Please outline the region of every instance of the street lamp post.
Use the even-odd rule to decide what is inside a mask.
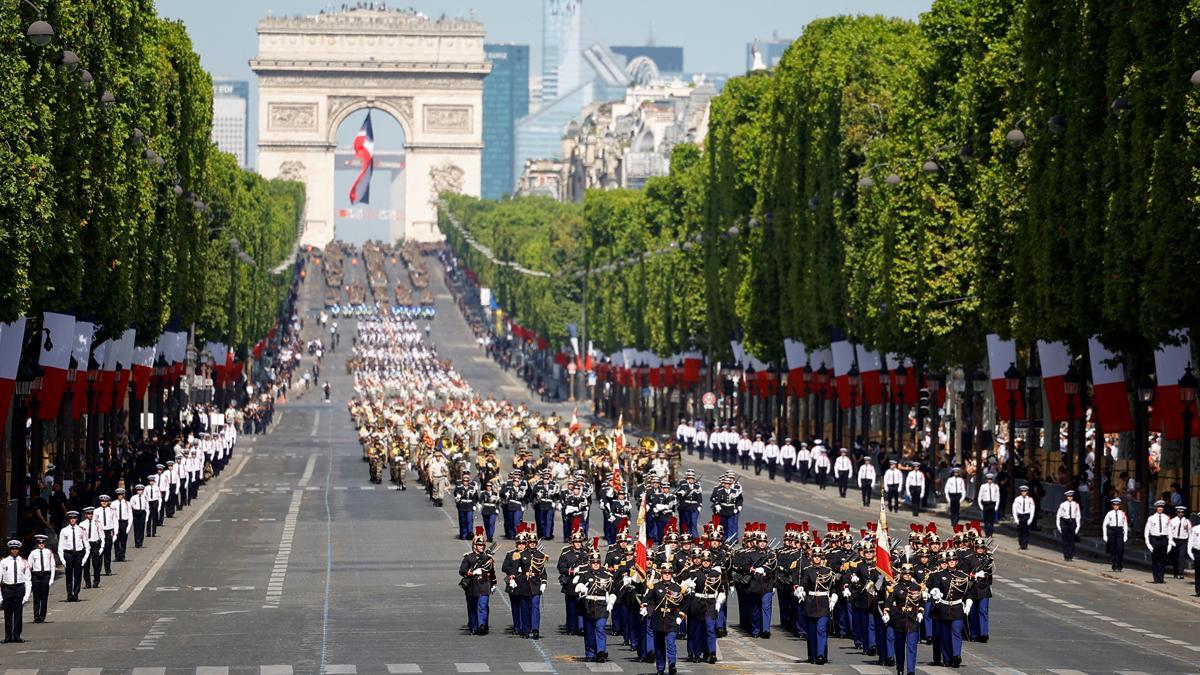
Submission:
[[[1196,400],[1198,383],[1190,363],[1178,382],[1182,407],[1181,415],[1183,424],[1182,435],[1181,462],[1181,477],[1183,504],[1190,511],[1193,506],[1190,498],[1191,486],[1191,427],[1193,416],[1192,408]]]
[[[1146,368],[1141,368],[1136,380],[1138,404],[1136,408],[1137,416],[1135,423],[1135,453],[1136,479],[1142,494],[1141,516],[1144,522],[1150,512],[1150,505],[1154,502],[1151,498],[1149,487],[1148,426],[1148,419],[1149,407],[1153,403],[1155,392],[1155,385]],[[1099,451],[1097,457],[1097,462],[1101,461]],[[1097,444],[1101,443],[1098,437]]]
[[[1073,361],[1068,367],[1063,379],[1067,410],[1067,450],[1068,458],[1067,465],[1071,471],[1075,471],[1077,466],[1079,471],[1078,475],[1082,478],[1083,474],[1083,465],[1082,452],[1076,446],[1075,430],[1076,410],[1076,403],[1080,387],[1080,377]],[[1099,498],[1098,494],[1093,498]]]
[[[903,445],[903,431],[902,426],[906,417],[906,396],[908,373],[908,368],[902,364],[896,369],[895,380],[897,392],[896,401],[896,413],[894,417],[890,443],[893,451],[897,451],[896,444]]]
[[[1011,498],[1015,495],[1016,483],[1015,461],[1016,449],[1015,443],[1016,439],[1016,413],[1022,378],[1020,370],[1016,368],[1015,363],[1010,363],[1009,368],[1004,372],[1006,390],[1008,394],[1009,426],[1008,433],[1008,449],[1006,462],[1008,470],[1008,485],[1009,493],[1007,497]]]
[[[926,374],[926,386],[929,396],[929,405],[931,417],[931,436],[930,440],[931,454],[936,466],[937,459],[939,452],[940,430],[940,407],[938,403],[938,395],[943,385],[942,376],[930,373]],[[949,463],[953,463],[952,456]]]
[[[984,391],[988,381],[987,375],[981,369],[977,368],[970,376],[971,380],[970,387],[968,388],[970,403],[968,407],[970,418],[964,433],[969,435],[969,444],[964,444],[963,453],[965,458],[968,448],[974,453],[976,460],[976,481],[977,493],[984,473],[982,447],[978,441],[978,435],[976,431],[979,416],[977,409],[983,400]]]
[[[848,439],[849,447],[853,447],[855,439],[859,390],[861,383],[861,375],[856,364],[853,364],[847,374],[847,378],[849,386],[851,400],[850,413],[847,420],[849,427]],[[847,446],[846,440],[843,438],[842,446]]]
[[[1026,442],[1025,442],[1027,466],[1037,464],[1037,455],[1035,441],[1038,437],[1034,428],[1034,422],[1041,419],[1041,400],[1039,396],[1042,380],[1042,373],[1036,357],[1031,356],[1030,361],[1024,375],[1026,394],[1028,426],[1026,432]]]

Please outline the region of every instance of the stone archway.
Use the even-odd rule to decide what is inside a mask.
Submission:
[[[354,9],[310,16],[263,19],[258,25],[259,51],[251,66],[259,77],[259,110],[258,172],[267,177],[285,176],[305,181],[308,187],[303,244],[324,245],[334,238],[333,157],[338,126],[355,111],[370,107],[386,111],[400,123],[405,135],[405,215],[392,237],[432,242],[442,238],[436,226],[436,190],[454,190],[478,196],[481,188],[482,112],[482,84],[491,67],[484,57],[482,24],[474,21],[432,20],[408,11]]]

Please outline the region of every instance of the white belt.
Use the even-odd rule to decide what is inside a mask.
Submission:
[[[939,600],[940,604],[952,606],[961,604],[964,602],[961,600],[950,601],[944,600]]]
[[[696,593],[694,597],[705,599],[715,599],[717,596],[717,594],[706,594]]]
[[[607,602],[607,597],[605,596],[588,595],[583,598],[594,601],[603,602]]]
[[[812,592],[808,592],[807,595],[818,596],[827,596],[830,594],[826,591],[814,591]]]

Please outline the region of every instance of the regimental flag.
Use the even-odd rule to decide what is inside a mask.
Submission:
[[[887,513],[884,502],[880,503],[880,511],[878,533],[876,545],[876,569],[890,581],[894,579],[894,572],[892,564],[890,549],[891,545],[887,524]]]
[[[1102,345],[1097,338],[1093,337],[1089,339],[1089,354],[1092,370],[1093,392],[1093,402],[1097,418],[1104,433],[1117,433],[1133,431],[1133,421],[1127,396],[1123,366],[1117,356]],[[1109,362],[1115,364],[1110,367]]]
[[[62,397],[65,390],[71,355],[75,344],[75,316],[51,312],[44,312],[41,333],[39,337],[39,364],[42,368],[42,387],[39,397],[38,417],[43,420],[54,420],[58,415]]]
[[[995,334],[989,334],[986,338],[989,367],[994,399],[998,415],[1002,419],[1006,421],[1010,419],[1009,394],[1006,387],[1005,373],[1009,367],[1015,365],[1017,358],[1015,340],[1004,340]],[[1021,392],[1024,388],[1023,381],[1015,394],[1015,413],[1016,419],[1026,419],[1025,411]]]
[[[620,412],[614,431],[614,440],[613,445],[618,457],[624,454],[625,442],[625,437],[623,429],[623,412]]]
[[[638,516],[638,536],[635,545],[635,559],[637,567],[642,573],[644,577],[646,575],[648,560],[646,512],[646,493],[644,490],[641,498]]]
[[[1183,404],[1180,397],[1179,382],[1186,369],[1191,363],[1191,351],[1188,333],[1186,329],[1171,335],[1178,345],[1162,345],[1155,352],[1157,384],[1150,422],[1150,428],[1154,431],[1162,431],[1166,440],[1183,440]],[[1192,409],[1190,438],[1200,437],[1200,416]]]
[[[370,183],[373,173],[374,138],[370,110],[367,114],[362,126],[356,136],[353,144],[355,155],[362,164],[362,169],[352,185],[349,194],[351,204],[360,203],[369,204],[369,195]]]
[[[26,317],[21,317],[10,323],[0,323],[0,438],[3,435],[8,415],[8,410],[13,397],[23,343],[26,324]]]
[[[1043,381],[1043,387],[1048,405],[1051,419],[1057,422],[1067,421],[1068,409],[1064,377],[1070,365],[1071,358],[1067,346],[1064,342],[1047,342],[1038,340],[1038,352]],[[1083,406],[1076,404],[1074,412],[1077,419],[1083,416]]]
[[[569,427],[569,433],[574,434],[578,432],[580,428],[580,423],[578,417],[578,406],[573,411],[571,421]]]

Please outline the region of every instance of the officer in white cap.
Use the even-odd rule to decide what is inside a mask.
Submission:
[[[150,507],[146,495],[146,487],[140,484],[134,486],[134,494],[129,503],[132,515],[132,526],[135,548],[142,548],[144,544],[144,539],[149,521],[148,515]]]
[[[84,567],[84,588],[100,587],[100,575],[105,542],[103,533],[94,519],[94,507],[86,507],[83,511],[84,519],[80,524],[80,528],[84,531],[86,540],[88,545],[91,575],[88,574],[88,567]]]
[[[67,525],[60,531],[58,541],[58,554],[65,570],[65,583],[67,594],[67,602],[77,602],[79,594],[83,568],[87,561],[90,551],[86,532],[78,524],[79,512],[72,510],[67,512]]]
[[[1056,516],[1056,527],[1062,539],[1064,560],[1069,561],[1073,559],[1075,551],[1075,545],[1082,522],[1080,506],[1075,500],[1075,490],[1067,490],[1064,494],[1064,501],[1060,504]]]
[[[98,499],[100,506],[94,510],[93,519],[100,528],[104,543],[101,557],[105,576],[110,576],[114,544],[117,530],[116,514],[114,509],[110,506],[111,498],[106,494],[101,494]]]
[[[121,562],[125,561],[129,533],[133,519],[132,506],[126,498],[126,492],[124,488],[119,487],[115,489],[116,501],[112,503],[111,507],[116,515],[117,527],[114,543],[115,550],[114,555],[116,561]]]
[[[21,540],[11,539],[8,543],[9,555],[0,562],[0,598],[3,606],[5,634],[4,643],[20,643],[25,642],[21,639],[23,612],[23,606],[31,598],[31,584],[28,564],[20,556]]]
[[[44,623],[47,611],[49,589],[55,579],[56,571],[56,564],[53,553],[47,547],[48,536],[40,534],[35,536],[36,547],[31,553],[28,559],[31,579],[33,604],[34,623]]]

